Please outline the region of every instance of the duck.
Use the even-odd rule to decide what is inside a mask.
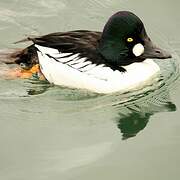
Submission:
[[[119,92],[125,92],[136,89],[142,88],[146,85],[152,83],[157,77],[160,72],[160,68],[154,59],[164,59],[171,58],[170,54],[154,45],[147,34],[143,23],[140,18],[133,13],[128,11],[118,11],[109,18],[102,32],[86,30],[77,30],[65,32],[58,32],[40,36],[30,36],[18,42],[32,41],[32,44],[26,48],[11,55],[14,59],[14,63],[19,64],[24,69],[31,69],[38,64],[41,72],[47,81],[55,85],[58,85],[70,88],[84,89],[92,92],[105,94]]]

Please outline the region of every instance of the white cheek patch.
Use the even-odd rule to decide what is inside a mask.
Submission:
[[[139,43],[135,45],[134,46],[132,50],[133,54],[137,57],[143,54],[144,52],[144,46],[140,43]]]

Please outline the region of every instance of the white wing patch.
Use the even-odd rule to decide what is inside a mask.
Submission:
[[[35,45],[41,53],[42,56],[48,56],[53,62],[53,60],[61,63],[75,69],[79,71],[87,74],[93,76],[102,80],[102,79],[106,80],[106,76],[107,72],[106,73],[104,72],[108,70],[112,73],[112,71],[109,67],[105,67],[105,65],[98,65],[94,64],[90,61],[87,60],[87,58],[82,58],[78,56],[80,55],[79,53],[75,54],[71,53],[62,53],[57,50],[57,49],[45,47],[37,45]],[[104,69],[105,71],[103,71]],[[105,78],[102,78],[103,77]]]
[[[60,62],[66,63],[76,61],[78,59],[80,58],[78,58],[79,54],[74,54],[69,56],[68,54],[68,56],[64,56],[59,58],[56,57],[56,54],[52,54],[52,57],[59,61]],[[63,54],[65,53],[61,53],[59,54]]]
[[[41,70],[44,75],[49,82],[57,85],[61,85],[74,88],[87,89],[95,92],[102,93],[110,93],[120,91],[127,91],[131,89],[142,87],[143,84],[149,83],[152,79],[160,70],[158,65],[152,60],[148,59],[140,63],[133,63],[129,65],[123,67],[128,71],[124,73],[117,71],[113,71],[110,67],[106,67],[104,64],[98,65],[94,64],[86,58],[81,58],[80,54],[66,53],[60,53],[57,49],[51,48],[35,45],[38,50],[37,52],[39,60]]]

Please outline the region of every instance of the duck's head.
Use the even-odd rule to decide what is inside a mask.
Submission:
[[[141,62],[147,58],[151,58],[162,59],[171,58],[171,55],[163,50],[155,46],[150,39],[147,34],[143,24],[141,20],[134,14],[130,12],[126,11],[120,11],[110,17],[104,28],[102,35],[100,40],[98,49],[102,56],[110,63],[120,65],[126,65],[130,64],[134,62]]]

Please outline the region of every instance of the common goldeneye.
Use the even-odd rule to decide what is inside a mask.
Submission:
[[[33,44],[15,55],[15,62],[22,65],[23,68],[30,68],[36,64],[40,64],[40,70],[48,81],[52,84],[75,88],[85,89],[99,93],[111,93],[119,91],[123,92],[132,89],[141,87],[151,82],[160,70],[159,66],[151,59],[162,59],[171,58],[171,55],[153,45],[145,30],[143,23],[136,15],[131,12],[125,11],[119,11],[110,17],[104,27],[103,32],[99,32],[84,30],[80,30],[65,32],[59,32],[37,37],[29,37],[23,41],[32,41]]]

